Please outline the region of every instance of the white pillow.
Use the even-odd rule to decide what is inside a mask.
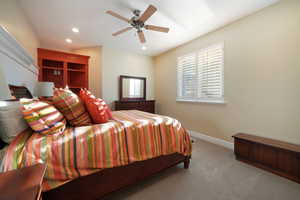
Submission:
[[[0,138],[5,142],[9,144],[17,135],[29,127],[25,120],[24,121],[23,115],[21,111],[21,104],[17,101],[8,102],[4,101],[0,101]]]

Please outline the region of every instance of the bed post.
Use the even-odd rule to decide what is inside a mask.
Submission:
[[[191,157],[190,156],[186,157],[186,158],[184,162],[184,169],[188,169],[190,164],[190,161]]]

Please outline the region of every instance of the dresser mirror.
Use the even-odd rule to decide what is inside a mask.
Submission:
[[[119,81],[119,91],[120,101],[137,101],[146,100],[146,79],[147,78],[143,77],[125,76],[121,75]]]

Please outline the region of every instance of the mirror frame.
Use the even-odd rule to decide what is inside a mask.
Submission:
[[[129,76],[121,75],[119,79],[119,101],[141,101],[146,100],[146,79],[145,77],[141,77]],[[143,93],[143,97],[139,98],[127,98],[123,97],[123,79],[138,79],[143,81],[144,83]]]

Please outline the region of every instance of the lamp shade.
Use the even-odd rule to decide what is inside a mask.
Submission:
[[[9,89],[8,83],[7,83],[3,68],[4,67],[0,66],[0,100],[7,100],[12,99],[11,93]]]
[[[54,84],[53,82],[37,82],[35,89],[35,91],[34,95],[38,97],[49,97],[53,96],[53,92]]]

